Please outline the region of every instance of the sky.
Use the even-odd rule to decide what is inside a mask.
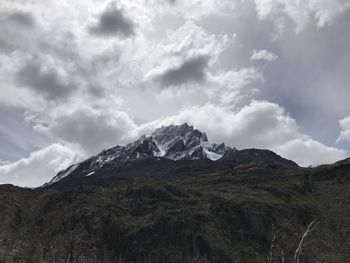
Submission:
[[[57,172],[106,148],[127,143],[163,125],[188,123],[206,133],[211,142],[224,143],[239,149],[250,148],[267,148],[303,166],[331,163],[348,157],[350,152],[350,2],[346,0],[132,0],[107,1],[99,0],[69,1],[0,0],[0,182],[29,187],[38,186],[50,180]]]

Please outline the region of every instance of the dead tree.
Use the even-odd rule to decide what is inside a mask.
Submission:
[[[313,221],[308,224],[307,228],[303,234],[301,238],[297,248],[295,252],[294,257],[295,263],[300,263],[300,256],[302,255],[302,251],[304,246],[305,241],[307,237],[311,232],[315,230],[319,223],[319,220],[318,222],[316,217]]]
[[[269,255],[267,255],[267,261],[268,263],[272,263],[273,257],[273,250],[275,246],[276,239],[279,232],[280,231],[273,232],[273,231],[272,229],[271,235],[271,239],[270,246]]]

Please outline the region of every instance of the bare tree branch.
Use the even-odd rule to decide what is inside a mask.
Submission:
[[[275,246],[276,240],[278,236],[280,231],[278,231],[274,232],[274,226],[272,226],[271,234],[271,238],[269,254],[266,257],[268,263],[273,263],[273,250]]]
[[[307,236],[318,226],[319,222],[316,217],[312,222],[309,223],[306,230],[303,234],[300,241],[298,246],[295,252],[294,259],[296,263],[300,263],[300,257],[302,253],[303,246]]]

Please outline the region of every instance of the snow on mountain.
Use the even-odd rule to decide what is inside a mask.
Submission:
[[[143,135],[137,140],[124,146],[117,146],[104,151],[80,163],[71,166],[57,174],[48,184],[52,184],[68,176],[80,175],[91,176],[99,169],[112,169],[122,165],[139,159],[156,158],[162,157],[176,161],[181,160],[187,160],[208,159],[215,161],[223,157],[225,153],[237,151],[236,149],[225,146],[225,144],[210,144],[206,134],[185,123],[181,125],[172,125],[156,129],[150,136]]]
[[[51,180],[49,184],[51,184],[57,182],[62,179],[64,178],[73,172],[79,165],[80,164],[75,164],[73,165],[72,165],[65,170],[61,171]]]

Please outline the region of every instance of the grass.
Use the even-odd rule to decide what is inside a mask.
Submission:
[[[83,262],[267,262],[266,257],[269,253],[273,231],[278,232],[273,251],[273,262],[281,262],[282,249],[286,262],[292,262],[296,247],[305,228],[316,216],[320,222],[316,230],[308,236],[300,262],[315,262],[322,257],[322,262],[341,263],[350,258],[350,224],[348,219],[350,215],[350,191],[347,165],[305,169],[295,167],[275,166],[262,163],[234,168],[224,165],[207,169],[201,166],[187,169],[185,175],[174,168],[157,169],[157,175],[153,177],[150,169],[142,176],[142,170],[130,172],[139,175],[128,178],[109,175],[104,183],[99,182],[61,185],[43,189],[31,190],[6,185],[0,187],[0,262]],[[304,177],[312,174],[312,189],[306,188]]]

